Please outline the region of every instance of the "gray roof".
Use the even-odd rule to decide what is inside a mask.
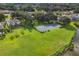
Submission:
[[[16,19],[17,20],[6,20],[6,23],[9,25],[15,26],[16,25],[20,25],[21,22],[20,21]]]
[[[59,20],[63,20],[69,18],[66,16],[62,16],[57,18]]]
[[[21,23],[18,19],[14,19],[13,22],[15,22],[15,24],[19,25]]]
[[[79,16],[72,16],[72,20],[78,20],[79,18]]]
[[[4,28],[3,23],[0,23],[0,29],[3,29]]]
[[[9,25],[13,25],[14,27],[15,24],[16,23],[11,20],[6,20],[6,23]]]

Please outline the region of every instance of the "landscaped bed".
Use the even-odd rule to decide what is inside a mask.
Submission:
[[[46,55],[54,55],[58,53],[63,51],[66,45],[69,45],[73,37],[74,37],[75,31],[74,29],[69,29],[69,27],[67,28],[57,28],[52,30],[48,32],[42,33],[39,32],[34,29],[33,29],[31,33],[28,29],[21,28],[15,29],[14,29],[12,33],[10,33],[6,34],[6,36],[3,41],[2,39],[0,42],[0,55],[10,55],[8,56],[12,55],[16,56],[17,54],[18,56],[21,55],[32,56],[43,55],[41,56]]]

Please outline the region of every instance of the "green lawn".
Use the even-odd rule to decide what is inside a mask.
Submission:
[[[19,29],[16,29],[11,33],[6,34],[6,35],[5,39],[0,41],[0,55],[16,55],[14,56],[19,55],[23,55],[32,56],[43,55],[41,56],[46,55],[52,55],[58,51],[62,51],[64,48],[64,46],[69,44],[73,36],[74,36],[75,30],[64,28],[57,28],[50,31],[49,32],[41,33],[35,30],[32,30],[32,32],[29,32],[29,30],[21,28],[17,28]]]

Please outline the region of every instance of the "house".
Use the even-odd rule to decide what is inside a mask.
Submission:
[[[72,18],[72,22],[73,21],[79,20],[79,14],[75,14],[70,18]]]
[[[13,26],[20,25],[21,22],[17,19],[8,20],[8,18],[5,22],[10,26],[10,25]]]
[[[19,20],[15,18],[12,20],[16,25],[20,25],[21,24],[20,20]]]
[[[57,17],[57,22],[64,21],[62,20],[70,19],[70,20],[72,19],[66,16],[59,16],[61,17]]]
[[[4,22],[0,22],[0,35],[3,35],[4,33],[4,29],[3,31],[4,27]]]
[[[11,10],[0,10],[0,13],[6,14],[13,13],[15,12]]]
[[[2,21],[0,24],[0,29],[3,29],[4,27]]]

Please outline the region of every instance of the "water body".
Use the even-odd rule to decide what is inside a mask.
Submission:
[[[58,24],[50,24],[46,25],[42,25],[36,26],[35,27],[38,31],[43,32],[56,28],[60,27],[60,25]]]
[[[68,51],[64,54],[62,55],[67,56],[79,56],[79,28],[77,28],[77,32],[75,37],[74,38],[72,44],[73,42],[74,46],[73,51]]]

